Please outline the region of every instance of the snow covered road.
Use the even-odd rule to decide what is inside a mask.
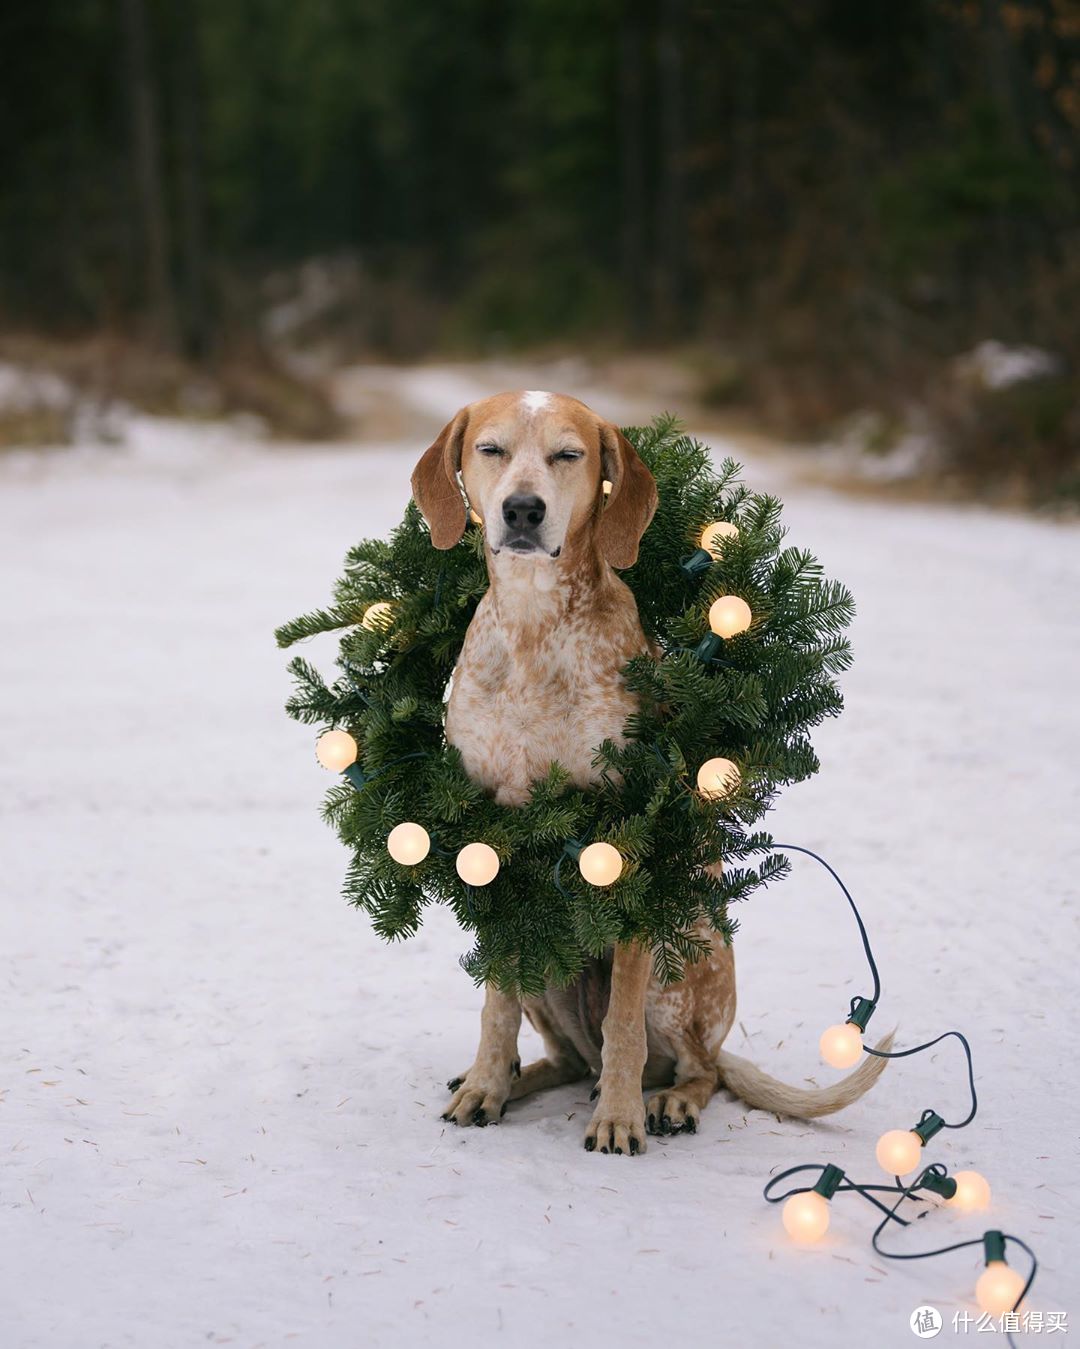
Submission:
[[[480,996],[456,965],[466,940],[440,912],[413,941],[388,949],[337,896],[345,856],[316,813],[326,776],[314,763],[310,732],[285,719],[286,657],[273,647],[273,625],[326,599],[347,545],[397,522],[420,443],[288,450],[215,444],[192,440],[0,459],[0,550],[5,632],[0,640],[0,957],[4,995],[0,1170],[2,1340],[17,1349],[160,1349],[226,1343],[242,1346],[610,1345],[901,1346],[915,1343],[907,1318],[924,1302],[943,1312],[949,1342],[953,1312],[971,1310],[979,1253],[887,1265],[868,1250],[875,1213],[854,1195],[834,1201],[831,1232],[814,1250],[792,1248],[760,1188],[771,1172],[800,1162],[834,1161],[859,1181],[878,1181],[873,1145],[884,1128],[911,1126],[928,1105],[953,1119],[967,1108],[961,1056],[954,1046],[891,1067],[874,1094],[829,1123],[782,1122],[717,1096],[697,1136],[653,1141],[642,1159],[585,1154],[588,1083],[520,1102],[497,1129],[459,1131],[440,1123],[445,1080],[472,1061]],[[933,1248],[997,1225],[1028,1240],[1044,1264],[1030,1306],[1075,1314],[1078,1089],[1075,1056],[1080,717],[1080,531],[1005,515],[847,499],[798,486],[782,457],[767,457],[746,475],[787,495],[790,530],[854,589],[859,608],[846,715],[819,733],[823,773],[786,795],[771,824],[776,837],[822,851],[849,882],[871,928],[886,990],[873,1030],[897,1024],[904,1044],[959,1026],[974,1044],[981,1110],[971,1128],[934,1139],[927,1158],[984,1171],[995,1191],[990,1219],[937,1210],[893,1240],[897,1249]],[[739,913],[740,1008],[730,1047],[793,1081],[825,1080],[816,1038],[868,984],[841,894],[805,861],[790,879]],[[332,642],[303,653],[329,669]]]

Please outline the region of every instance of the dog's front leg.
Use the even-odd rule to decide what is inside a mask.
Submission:
[[[521,1003],[517,1000],[489,984],[481,1016],[481,1037],[474,1063],[464,1076],[448,1084],[454,1094],[442,1116],[444,1120],[461,1125],[475,1124],[481,1126],[498,1121],[504,1112],[514,1074],[520,1072],[517,1044],[521,1018]]]
[[[602,1026],[602,1070],[598,1086],[599,1100],[585,1137],[585,1148],[590,1151],[634,1154],[646,1151],[642,1080],[647,1054],[645,1011],[645,995],[651,971],[652,959],[647,949],[636,943],[615,947],[609,1005]]]

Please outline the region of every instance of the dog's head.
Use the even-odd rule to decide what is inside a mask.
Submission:
[[[542,561],[558,558],[568,547],[594,534],[604,556],[614,567],[627,568],[636,560],[639,542],[655,511],[658,496],[652,475],[620,430],[573,397],[552,393],[529,391],[495,395],[464,407],[443,430],[421,458],[412,475],[413,496],[428,523],[434,545],[445,550],[460,541],[466,525],[466,505],[459,486],[459,474],[469,504],[483,520],[491,553]],[[605,499],[604,481],[612,484]]]

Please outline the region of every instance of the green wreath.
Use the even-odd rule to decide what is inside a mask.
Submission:
[[[327,739],[319,758],[345,771],[324,799],[323,813],[352,853],[343,891],[387,940],[415,934],[427,904],[441,901],[476,939],[461,964],[474,979],[531,996],[574,979],[586,958],[635,938],[653,948],[658,976],[674,981],[702,949],[701,919],[730,942],[736,926],[728,907],[788,870],[767,833],[753,830],[781,786],[808,778],[820,767],[807,732],[843,707],[834,676],[851,662],[845,630],[855,610],[847,588],[823,578],[819,562],[807,551],[785,546],[778,499],[748,491],[731,459],[714,472],[706,446],[681,433],[674,417],[624,432],[655,476],[660,506],[624,579],[634,593],[645,634],[662,654],[635,656],[623,675],[640,702],[623,743],[598,746],[599,785],[587,792],[572,787],[556,762],[521,809],[499,806],[465,775],[460,754],[444,740],[444,693],[473,613],[487,586],[482,527],[473,521],[456,547],[438,553],[414,502],[388,541],[364,541],[351,550],[331,608],[298,618],[276,631],[281,647],[330,630],[347,629],[339,645],[340,678],[328,685],[307,660],[290,662],[297,689],[286,710],[301,722],[348,733]],[[618,849],[622,872],[612,884],[590,885],[582,873],[582,847],[599,841]],[[498,872],[488,884],[463,884],[456,865],[461,848],[479,841],[497,853]],[[387,851],[390,832],[407,821],[423,827],[410,832],[430,844],[421,862],[403,865]],[[739,627],[749,607],[749,628],[725,638],[710,630],[710,611],[721,632]],[[713,531],[701,548],[703,531],[715,521],[736,527]],[[719,758],[732,766],[715,765],[698,780],[703,763]],[[722,877],[709,865],[723,858]]]

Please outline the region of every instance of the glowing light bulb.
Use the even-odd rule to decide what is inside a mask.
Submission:
[[[876,1157],[879,1164],[889,1175],[902,1176],[915,1170],[919,1163],[923,1144],[918,1135],[912,1131],[896,1129],[888,1131],[879,1138],[876,1148]]]
[[[735,525],[726,521],[716,521],[706,526],[700,537],[700,543],[702,548],[717,555],[722,551],[724,539],[738,537],[739,531]]]
[[[990,1261],[977,1282],[975,1292],[976,1300],[981,1310],[993,1316],[1000,1316],[1014,1309],[1025,1283],[1024,1278],[1003,1261]]]
[[[319,737],[316,746],[316,758],[326,770],[340,772],[356,761],[358,754],[358,748],[355,739],[347,732],[340,730],[330,730]]]
[[[578,862],[581,874],[588,883],[595,886],[608,886],[618,879],[623,869],[623,859],[617,848],[606,842],[594,842],[582,849]]]
[[[394,827],[387,838],[387,848],[392,858],[401,865],[416,865],[427,857],[431,844],[427,831],[420,825],[414,822],[403,822]]]
[[[467,884],[475,886],[485,886],[495,879],[500,867],[498,853],[489,845],[482,842],[474,842],[466,845],[459,851],[456,860],[456,869],[461,879]]]
[[[751,624],[753,615],[749,605],[740,597],[732,595],[720,596],[710,607],[708,619],[710,627],[715,634],[723,638],[729,638],[746,630]]]
[[[361,626],[368,630],[376,630],[388,627],[392,619],[393,610],[391,603],[384,601],[379,601],[369,606],[365,611],[361,620]]]
[[[797,1242],[807,1244],[819,1240],[829,1227],[830,1215],[828,1201],[820,1194],[814,1191],[808,1191],[793,1196],[786,1201],[782,1210],[782,1222],[790,1237]]]
[[[719,757],[708,760],[699,767],[697,777],[697,785],[700,792],[709,799],[720,799],[735,789],[739,784],[741,776],[737,766],[729,759]]]
[[[985,1210],[990,1206],[991,1190],[987,1181],[980,1173],[973,1171],[959,1171],[952,1176],[958,1188],[952,1198],[946,1201],[950,1206],[967,1212]]]
[[[819,1050],[824,1061],[832,1067],[843,1069],[851,1067],[861,1058],[863,1050],[862,1034],[857,1026],[849,1022],[830,1026],[821,1036],[819,1042]]]

